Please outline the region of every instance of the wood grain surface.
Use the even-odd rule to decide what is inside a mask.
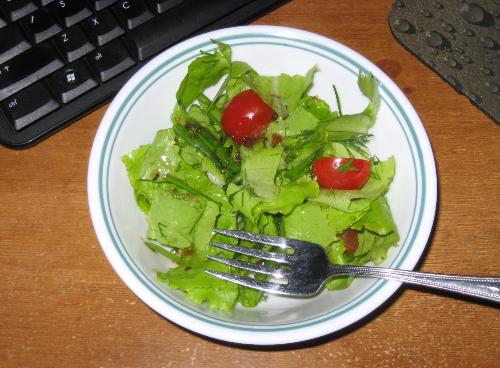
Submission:
[[[193,334],[169,322],[142,303],[121,281],[111,268],[99,246],[90,221],[86,193],[86,179],[89,154],[96,130],[105,110],[105,106],[33,148],[17,151],[0,148],[0,367],[274,367],[500,367],[500,310],[491,305],[405,288],[389,303],[355,327],[316,341],[285,347],[254,348],[223,344]],[[419,269],[424,271],[486,275],[500,275],[500,128],[398,44],[391,34],[387,19],[391,1],[293,0],[254,23],[289,26],[315,32],[343,43],[375,62],[391,76],[408,97],[423,121],[433,146],[439,174],[439,204],[434,234]]]

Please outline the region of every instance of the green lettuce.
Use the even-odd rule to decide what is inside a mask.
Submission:
[[[211,53],[202,52],[202,56],[195,59],[188,67],[188,72],[182,81],[176,95],[178,104],[186,109],[192,102],[196,100],[205,89],[216,84],[222,77],[228,73],[230,66],[230,54],[227,45],[218,42],[219,49]]]
[[[243,183],[253,189],[256,195],[266,199],[271,199],[277,194],[277,187],[275,183],[275,179],[283,151],[282,146],[277,146],[275,147],[267,147],[251,154],[247,154],[243,159],[241,164],[242,170]]]
[[[357,114],[347,115],[332,110],[322,98],[308,95],[317,67],[312,67],[303,75],[263,76],[243,61],[233,61],[230,45],[215,41],[216,49],[210,53],[204,52],[191,62],[176,94],[177,102],[171,115],[172,128],[159,130],[150,144],[141,146],[122,157],[138,206],[143,212],[148,225],[145,243],[147,249],[162,255],[176,264],[173,268],[157,271],[157,279],[184,293],[188,299],[219,311],[230,312],[239,304],[250,309],[266,299],[262,292],[215,278],[204,272],[209,269],[249,276],[249,271],[234,269],[209,259],[210,255],[256,263],[257,259],[211,246],[212,241],[258,248],[264,246],[213,233],[213,228],[238,229],[270,235],[279,235],[317,243],[324,248],[331,262],[337,264],[364,264],[368,262],[381,263],[387,256],[388,249],[398,243],[399,235],[385,196],[395,175],[395,159],[378,160],[371,155],[367,145],[380,105],[377,81],[369,74],[359,73],[358,86],[368,101],[366,108]],[[257,141],[250,147],[239,145],[224,133],[221,124],[224,109],[235,95],[252,88],[276,112],[276,118]],[[352,157],[372,160],[371,177],[360,190],[321,190],[311,170],[314,160],[322,156]],[[349,229],[357,231],[359,244],[356,250],[347,252],[342,234]],[[348,287],[354,277],[336,277],[326,283],[326,289],[335,290]],[[217,86],[215,94],[208,96],[207,87]],[[267,276],[256,274],[255,278],[265,280]]]
[[[262,76],[253,71],[246,74],[246,81],[249,86],[259,94],[262,99],[272,107],[279,117],[283,118],[287,118],[290,113],[298,106],[303,96],[308,90],[311,87],[314,75],[317,70],[316,65],[307,72],[305,76],[297,75],[292,76],[285,74],[281,74],[276,77]]]

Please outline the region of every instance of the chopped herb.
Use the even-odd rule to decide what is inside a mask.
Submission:
[[[333,88],[336,99],[336,101],[338,109],[339,116],[343,116],[342,111],[341,103],[340,100],[340,96],[335,85],[333,83]]]

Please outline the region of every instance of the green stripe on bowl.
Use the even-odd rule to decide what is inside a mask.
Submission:
[[[167,73],[199,55],[186,56],[196,51],[213,49],[213,43],[206,41],[181,52],[167,60],[150,72],[134,89],[125,99],[114,118],[104,142],[104,148],[99,161],[99,174],[98,178],[101,209],[106,226],[117,252],[136,278],[153,294],[167,304],[191,317],[216,326],[244,331],[259,331],[274,332],[298,329],[322,323],[326,320],[331,320],[361,305],[374,294],[378,292],[388,281],[380,280],[376,281],[367,291],[351,302],[331,312],[303,321],[270,326],[266,325],[259,326],[234,323],[207,316],[195,311],[164,294],[163,290],[154,283],[135,264],[125,248],[116,228],[110,208],[107,184],[109,175],[110,159],[119,133],[128,114],[136,103],[148,88]],[[416,133],[408,116],[386,86],[380,84],[383,99],[398,122],[411,149],[412,163],[416,174],[416,189],[415,208],[408,234],[391,266],[396,268],[403,263],[410,249],[409,245],[414,241],[422,221],[425,205],[424,199],[426,194],[425,179],[422,150],[416,139]],[[359,70],[368,71],[355,61],[338,51],[319,43],[292,38],[265,34],[250,33],[240,35],[221,37],[220,40],[230,43],[234,46],[240,46],[270,44],[295,48],[314,54],[337,64],[356,75]],[[306,47],[312,47],[334,55],[347,63],[341,62],[329,56]],[[246,41],[249,39],[263,39],[267,41]],[[402,117],[405,122],[400,121],[397,111]],[[289,42],[298,44],[293,45]]]

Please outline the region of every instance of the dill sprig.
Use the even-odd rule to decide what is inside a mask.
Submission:
[[[332,132],[330,139],[333,142],[343,145],[346,150],[351,158],[355,157],[353,150],[358,153],[366,159],[370,159],[370,155],[366,152],[367,148],[367,144],[373,134],[365,133],[339,132]]]
[[[341,165],[337,167],[337,171],[343,173],[349,171],[357,171],[358,169],[357,167],[353,165],[354,158],[351,158]]]

